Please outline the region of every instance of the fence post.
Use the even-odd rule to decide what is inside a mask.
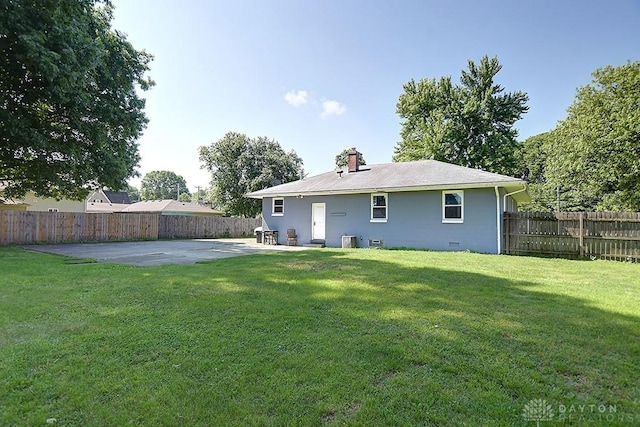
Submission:
[[[504,224],[505,242],[504,253],[506,254],[510,254],[510,213],[508,212],[504,212]]]
[[[584,212],[579,212],[579,242],[580,258],[584,257],[584,228],[583,224],[584,222]]]

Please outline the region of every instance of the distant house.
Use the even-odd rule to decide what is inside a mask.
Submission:
[[[287,229],[295,229],[298,242],[319,243],[334,247],[343,246],[345,241],[361,247],[405,247],[441,250],[468,250],[489,253],[500,253],[502,246],[502,212],[517,210],[518,203],[529,202],[526,182],[520,179],[432,160],[360,166],[358,152],[349,153],[349,163],[346,168],[249,193],[247,197],[262,199],[263,231],[278,231],[281,241]]]
[[[82,201],[61,199],[63,200],[58,200],[51,198],[45,198],[36,196],[34,192],[29,192],[24,196],[24,201],[27,205],[27,211],[58,212],[85,212],[85,203]]]
[[[85,204],[83,201],[65,200],[67,199],[58,200],[51,198],[39,197],[33,191],[28,191],[23,198],[14,200],[3,196],[2,191],[4,187],[0,183],[0,209],[5,210],[37,211],[46,212],[85,212]]]
[[[95,190],[91,193],[89,195],[86,200],[86,212],[93,213],[101,213],[120,212],[132,203],[127,192],[118,192],[99,189],[101,190]]]
[[[214,210],[207,206],[200,205],[196,203],[185,202],[181,202],[174,200],[151,200],[149,201],[141,201],[129,205],[124,209],[119,212],[126,213],[155,213],[163,215],[180,215],[203,216],[221,216],[223,212]]]
[[[124,204],[130,204],[132,203],[127,192],[120,192],[98,189],[100,190],[94,190],[87,198],[87,202],[101,203]]]

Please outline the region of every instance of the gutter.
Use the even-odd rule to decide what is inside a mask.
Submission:
[[[497,237],[497,253],[500,254],[502,253],[502,232],[501,228],[502,218],[502,214],[500,204],[500,197],[499,188],[496,184],[494,187],[496,198],[496,215]]]
[[[258,199],[262,199],[266,197],[289,197],[301,195],[306,197],[313,196],[345,195],[354,194],[366,194],[374,192],[385,192],[389,193],[404,192],[427,191],[456,190],[503,187],[508,186],[521,185],[522,181],[518,180],[518,182],[496,182],[478,183],[456,184],[448,184],[428,186],[385,187],[362,188],[356,189],[323,190],[311,191],[291,191],[289,190],[281,192],[274,191],[267,194],[250,195],[251,193],[246,194],[245,197]],[[514,194],[526,190],[526,184],[525,188],[509,194]],[[264,190],[260,190],[253,193],[258,193]]]
[[[515,191],[510,193],[505,194],[504,196],[503,203],[503,207],[505,213],[506,211],[506,206],[507,196],[511,196],[515,194],[517,194],[523,192],[527,190],[527,185],[525,184],[523,188],[520,190]]]

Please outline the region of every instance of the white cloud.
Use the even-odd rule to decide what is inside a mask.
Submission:
[[[322,106],[323,110],[321,116],[322,118],[332,115],[341,115],[346,112],[346,105],[340,103],[340,102],[332,100],[326,100],[322,102]]]
[[[295,107],[301,106],[307,103],[308,94],[306,90],[300,90],[296,91],[291,91],[285,94],[284,98],[286,102]]]
[[[313,107],[319,107],[318,102],[311,93],[305,90],[294,90],[287,92],[284,96],[284,100],[293,107],[300,107],[306,104],[311,103]],[[326,99],[321,102],[322,111],[320,115],[322,119],[329,116],[338,116],[344,114],[346,111],[346,105],[334,100],[326,100]]]

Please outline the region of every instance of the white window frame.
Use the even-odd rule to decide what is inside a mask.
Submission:
[[[442,192],[442,223],[464,223],[464,205],[465,203],[464,190],[447,190]],[[458,206],[460,207],[460,218],[446,218],[446,207],[456,207]],[[446,194],[459,194],[461,197],[461,204],[452,204],[446,205]]]
[[[370,199],[370,203],[371,207],[370,210],[370,222],[379,222],[383,223],[388,221],[389,213],[389,200],[388,193],[372,193]],[[378,218],[374,217],[374,208],[379,210],[383,206],[374,206],[374,198],[381,196],[385,198],[385,207],[384,205],[385,212],[385,218]]]
[[[272,211],[271,215],[274,216],[284,216],[284,198],[282,197],[276,197],[272,199]],[[277,207],[281,207],[281,212],[276,212],[276,201],[281,201],[282,203]]]

